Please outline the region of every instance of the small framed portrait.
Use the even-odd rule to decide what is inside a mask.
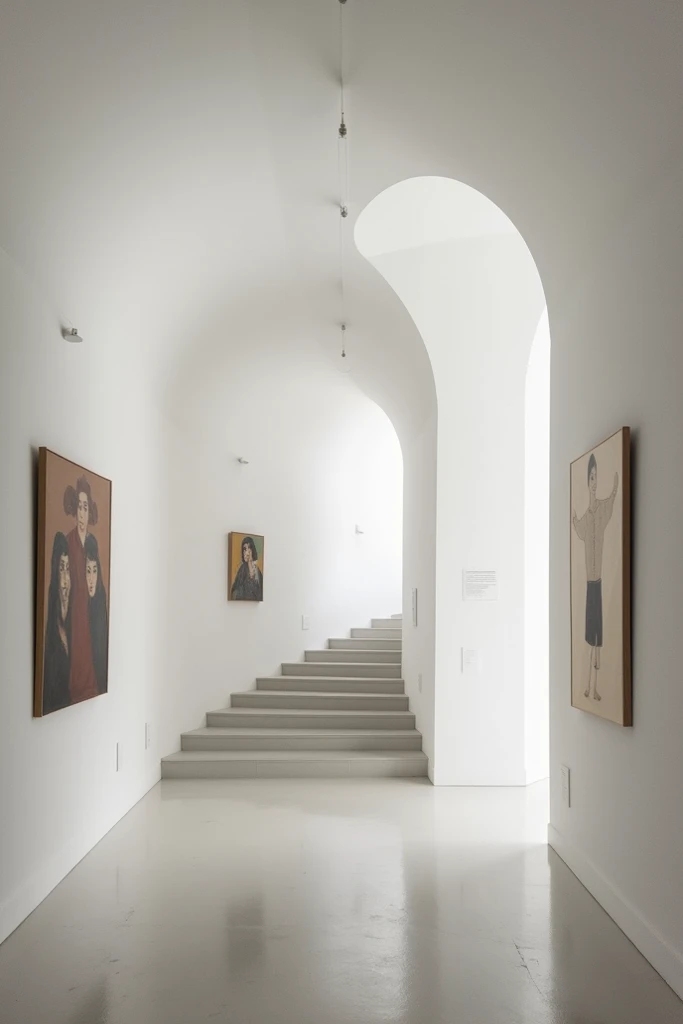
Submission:
[[[230,532],[229,537],[228,600],[236,601],[262,602],[264,590],[263,584],[264,564],[264,536],[253,533]]]
[[[108,688],[109,602],[111,530],[111,481],[67,460],[41,446],[39,450],[36,624],[36,651],[34,693],[34,717],[39,717],[106,693]]]
[[[572,463],[570,483],[571,649],[571,700],[574,707],[623,726],[632,726],[630,570],[630,430],[624,427]]]

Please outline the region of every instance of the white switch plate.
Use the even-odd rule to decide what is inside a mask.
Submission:
[[[116,772],[120,772],[121,762],[121,754],[120,745],[118,741],[115,747],[115,768]]]
[[[571,808],[571,785],[570,768],[562,764],[560,769],[561,775],[562,800],[566,807]]]
[[[301,622],[301,627],[304,631],[310,629],[310,617],[306,615],[302,615]]]
[[[461,648],[461,671],[463,674],[478,675],[480,670],[480,662],[478,650],[465,648]]]
[[[151,745],[151,726],[149,722],[145,722],[145,749],[149,749]]]
[[[417,588],[412,588],[412,623],[415,628],[418,624],[418,592]]]

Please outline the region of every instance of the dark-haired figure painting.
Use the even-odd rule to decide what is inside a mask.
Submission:
[[[39,452],[36,665],[34,693],[34,715],[40,716],[105,693],[108,687],[108,594],[111,523],[111,482],[72,463],[42,447]],[[48,570],[48,553],[51,549],[52,555]]]
[[[47,620],[45,636],[45,661],[43,703],[43,714],[61,709],[70,703],[71,606],[70,602],[71,588],[70,563],[67,539],[62,532],[57,532],[54,537],[52,551],[47,608]]]
[[[90,631],[88,586],[86,576],[86,560],[85,549],[89,528],[96,525],[98,520],[98,507],[92,496],[91,484],[86,476],[79,476],[75,486],[69,485],[65,488],[63,504],[65,515],[75,518],[75,525],[67,537],[72,575],[72,648],[70,682],[71,703],[76,703],[95,696],[99,693],[96,680]]]
[[[263,601],[263,564],[264,536],[253,534],[231,533],[229,537],[229,600],[259,602]]]
[[[625,428],[571,465],[571,525],[572,669],[572,705],[624,725],[631,724],[630,676],[629,543],[629,431]],[[600,487],[607,477],[609,491]],[[580,516],[576,510],[577,506],[585,509]]]
[[[97,540],[93,534],[89,533],[86,538],[84,547],[86,570],[86,583],[88,594],[88,614],[93,666],[98,694],[107,692],[108,662],[108,622],[107,603]]]

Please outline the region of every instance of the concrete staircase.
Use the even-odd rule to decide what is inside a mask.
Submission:
[[[256,679],[256,689],[231,695],[231,707],[207,713],[207,726],[181,735],[181,750],[162,759],[162,778],[335,777],[426,776],[428,760],[422,751],[422,736],[415,728],[401,676],[402,624],[400,615],[389,619],[374,619],[370,628],[352,629],[350,638],[329,639],[327,650],[306,652],[302,663],[283,663],[281,675]]]

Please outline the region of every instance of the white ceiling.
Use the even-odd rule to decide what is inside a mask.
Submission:
[[[338,339],[338,3],[334,0],[61,0],[4,0],[0,36],[0,243],[91,343],[119,346],[162,380],[172,401],[188,368],[214,374],[242,350],[332,367]],[[552,316],[552,292],[579,276],[585,224],[611,223],[680,130],[680,41],[683,30],[683,6],[679,2],[624,0],[617,6],[578,0],[351,0],[346,5],[349,148],[351,157],[350,238],[356,216],[370,200],[395,182],[422,174],[456,178],[479,189],[507,213],[529,243],[544,280]],[[377,398],[402,431],[416,429],[434,397],[429,365],[412,323],[385,283],[358,255],[349,264],[349,346],[357,381]]]
[[[356,222],[354,235],[357,248],[367,258],[382,254],[458,239],[501,234],[517,234],[516,229],[507,216],[486,197],[469,186],[449,178],[429,176],[407,179],[390,187],[370,202]]]

